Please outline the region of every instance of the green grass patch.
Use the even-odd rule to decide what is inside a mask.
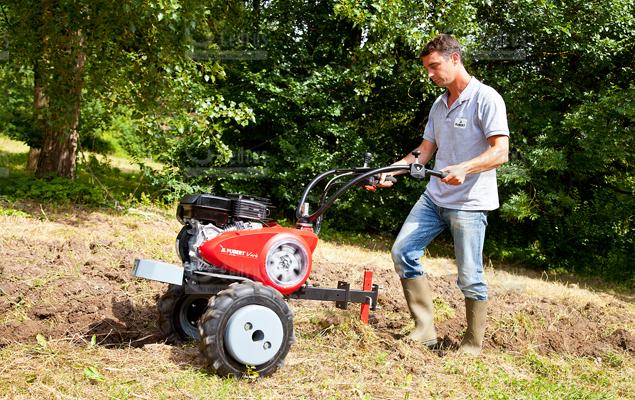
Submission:
[[[50,205],[62,205],[77,204],[97,207],[140,206],[164,206],[153,194],[155,190],[148,181],[147,177],[138,167],[134,167],[129,161],[122,158],[111,159],[90,153],[80,154],[77,165],[76,178],[72,180],[60,177],[46,178],[36,178],[31,171],[26,170],[29,148],[22,143],[0,135],[0,196],[9,201],[26,200],[33,200]],[[0,215],[15,215],[8,209],[2,209]]]
[[[51,205],[63,205],[76,204],[100,207],[134,206],[141,205],[157,205],[149,194],[152,190],[142,173],[125,173],[105,162],[101,162],[94,157],[89,157],[86,163],[79,164],[76,179],[72,180],[60,177],[48,178],[37,178],[25,169],[26,161],[26,154],[18,154],[0,151],[0,195],[7,200],[12,201],[28,199]],[[0,215],[10,215],[14,212],[4,208]]]
[[[17,153],[9,151],[0,150],[0,177],[7,177],[18,172],[23,172],[26,168],[26,166],[28,155],[27,153]]]
[[[22,217],[27,218],[31,216],[31,215],[21,210],[19,210],[11,208],[7,208],[3,207],[0,204],[0,216],[7,216]]]
[[[597,360],[579,357],[551,356],[542,356],[532,352],[522,356],[500,355],[496,363],[478,359],[465,363],[452,359],[446,363],[445,368],[448,373],[463,375],[478,394],[470,398],[483,399],[517,400],[522,399],[621,399],[632,388],[627,372],[615,367],[610,364],[598,364]]]
[[[437,297],[433,299],[434,307],[435,311],[434,312],[434,319],[435,323],[439,323],[444,321],[450,319],[454,318],[456,313],[455,309],[447,302],[441,297]]]

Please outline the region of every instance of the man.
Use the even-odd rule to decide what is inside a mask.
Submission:
[[[460,346],[461,351],[474,355],[480,354],[484,335],[488,293],[483,271],[482,252],[487,222],[487,212],[499,207],[495,168],[507,162],[509,133],[504,101],[496,91],[468,74],[462,62],[462,54],[458,42],[450,35],[442,34],[430,41],[421,52],[420,57],[430,79],[439,86],[448,90],[433,103],[424,132],[422,143],[418,147],[420,164],[427,164],[436,153],[434,168],[448,173],[444,179],[431,178],[424,193],[413,207],[393,245],[392,256],[396,271],[400,276],[406,300],[415,322],[415,328],[410,337],[432,348],[437,344],[431,291],[420,261],[426,246],[447,227],[453,236],[458,273],[457,283],[465,297],[467,321],[467,330]],[[415,162],[415,155],[409,154],[394,164],[409,164]],[[383,174],[379,186],[390,187],[393,183],[384,179],[390,174]]]

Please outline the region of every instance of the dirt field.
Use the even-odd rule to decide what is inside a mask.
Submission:
[[[437,330],[447,350],[432,352],[402,339],[412,327],[403,296],[388,253],[320,242],[316,251],[311,282],[321,286],[336,286],[338,280],[347,280],[359,288],[364,267],[374,272],[375,282],[383,286],[379,302],[382,308],[373,314],[368,328],[357,321],[358,306],[346,311],[337,310],[333,304],[291,300],[298,343],[292,347],[285,367],[270,378],[249,382],[221,379],[207,373],[202,359],[193,345],[167,346],[158,331],[156,303],[166,286],[130,276],[134,258],[151,258],[177,263],[173,242],[180,226],[170,212],[135,210],[119,213],[72,208],[54,209],[36,204],[10,204],[1,202],[0,230],[0,395],[9,398],[278,398],[283,395],[303,398],[539,398],[547,392],[559,398],[632,398],[635,345],[635,310],[633,293],[614,293],[606,285],[554,280],[548,276],[490,265],[487,270],[492,296],[484,355],[477,361],[454,353],[465,327],[462,295],[456,286],[453,260],[442,258],[426,258],[435,294]]]

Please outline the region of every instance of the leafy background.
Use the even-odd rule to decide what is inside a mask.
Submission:
[[[62,178],[45,181],[14,173],[2,181],[0,193],[9,197],[29,196],[43,200],[55,195],[78,203],[111,205],[144,195],[144,201],[170,204],[191,191],[240,192],[272,198],[280,218],[291,219],[303,186],[317,173],[336,167],[361,165],[363,152],[373,152],[375,165],[389,164],[419,144],[429,108],[440,92],[427,78],[416,56],[421,46],[439,32],[452,32],[463,43],[468,71],[499,91],[507,103],[512,145],[511,161],[498,170],[502,208],[491,214],[486,256],[533,265],[538,268],[594,274],[635,284],[635,247],[634,72],[635,2],[631,0],[591,1],[568,0],[394,1],[389,0],[183,1],[59,1],[45,8],[40,1],[3,2],[0,26],[5,38],[0,65],[0,120],[2,133],[36,147],[42,136],[37,114],[33,108],[34,70],[38,64],[43,81],[56,88],[64,81],[64,69],[53,62],[58,58],[37,48],[43,37],[55,38],[74,28],[85,32],[87,60],[81,99],[80,149],[131,156],[142,166],[142,173],[124,179],[144,181],[144,192],[133,182],[129,193],[105,196],[100,191],[117,181],[118,172],[93,160],[80,161],[80,170],[111,175],[101,186],[79,175],[71,189]],[[372,193],[351,190],[327,215],[327,231],[394,234],[424,184],[403,178],[394,190]],[[57,104],[66,104],[63,89],[52,94]],[[148,159],[161,162],[162,168],[153,167]]]

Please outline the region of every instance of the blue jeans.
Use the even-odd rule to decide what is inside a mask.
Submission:
[[[477,300],[487,300],[488,294],[487,287],[484,277],[482,253],[487,223],[487,211],[466,211],[443,208],[436,205],[424,193],[415,204],[405,221],[398,235],[392,248],[392,257],[396,271],[401,278],[409,279],[419,277],[425,274],[423,267],[419,261],[430,242],[446,228],[450,229],[454,242],[455,255],[458,267],[457,285],[463,293],[466,298]]]

